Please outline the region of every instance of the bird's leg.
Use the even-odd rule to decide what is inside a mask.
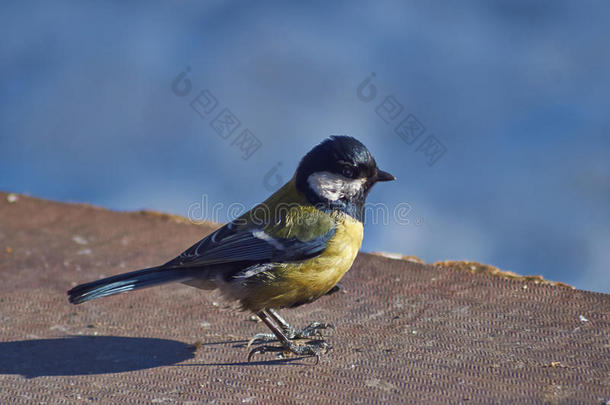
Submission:
[[[271,319],[273,317],[263,310],[256,314],[270,329],[281,344],[281,346],[271,346],[263,345],[251,350],[248,356],[248,361],[250,361],[253,355],[258,353],[277,352],[291,352],[300,356],[316,356],[316,364],[319,360],[320,355],[323,351],[325,353],[332,348],[330,345],[323,341],[316,341],[316,343],[311,343],[302,345],[298,345],[291,341],[290,340]]]
[[[314,322],[300,330],[297,330],[290,325],[273,309],[266,310],[268,316],[283,330],[283,335],[290,339],[299,339],[318,336],[322,336],[320,330],[326,329],[328,328],[335,329],[333,324],[321,322]],[[267,342],[276,339],[276,335],[267,333],[258,333],[249,341],[248,346],[257,341]]]

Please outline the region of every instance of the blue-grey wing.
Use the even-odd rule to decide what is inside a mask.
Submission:
[[[239,263],[246,266],[257,263],[282,262],[298,261],[313,257],[321,253],[324,249],[328,241],[335,233],[334,227],[327,232],[315,238],[305,241],[294,238],[280,238],[269,235],[262,228],[252,227],[238,227],[233,224],[229,223],[211,234],[194,245],[170,262],[166,263],[164,267],[174,267],[178,268],[193,267],[203,267],[226,264]]]

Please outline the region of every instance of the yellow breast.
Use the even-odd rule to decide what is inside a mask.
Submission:
[[[361,246],[363,235],[363,227],[362,223],[343,213],[336,213],[336,232],[328,242],[325,251],[317,257],[299,262],[289,263],[278,263],[273,272],[274,277],[265,284],[257,286],[248,292],[247,296],[241,298],[241,302],[244,308],[256,312],[263,309],[289,307],[312,301],[327,293],[344,275],[352,265]]]

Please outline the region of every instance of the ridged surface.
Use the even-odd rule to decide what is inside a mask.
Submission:
[[[135,213],[118,213],[83,205],[60,204],[21,196],[13,204],[0,192],[0,403],[72,403],[77,402],[120,403],[399,403],[419,401],[438,403],[602,403],[610,398],[610,296],[539,283],[534,280],[519,280],[361,254],[342,282],[343,290],[297,309],[280,312],[295,327],[317,320],[333,322],[337,328],[326,340],[335,347],[314,367],[312,359],[278,360],[274,354],[259,355],[247,364],[245,343],[253,334],[266,331],[264,325],[250,320],[250,314],[237,311],[216,293],[173,284],[101,299],[77,306],[69,305],[65,292],[78,283],[166,262],[214,228],[178,222],[169,216]]]

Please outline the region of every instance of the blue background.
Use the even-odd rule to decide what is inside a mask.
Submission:
[[[408,224],[367,220],[363,250],[399,252],[429,260],[470,259],[522,274],[538,274],[586,289],[610,292],[610,45],[610,1],[505,1],[319,2],[296,3],[235,1],[162,3],[142,2],[1,2],[0,11],[0,189],[63,201],[87,202],[119,210],[152,209],[186,215],[199,202],[223,207],[217,214],[202,212],[198,215],[221,222],[231,218],[226,206],[236,202],[248,207],[263,200],[274,187],[265,177],[278,163],[276,175],[288,181],[302,155],[329,134],[351,134],[368,146],[382,168],[398,176],[398,182],[377,185],[368,202],[387,204],[390,214],[399,203],[409,203]],[[391,94],[404,108],[399,120],[412,113],[426,129],[420,140],[432,134],[447,150],[432,167],[417,144],[407,145],[376,113],[376,107]],[[232,138],[223,139],[188,104],[202,89],[208,89],[220,103],[214,113],[228,107],[242,123]],[[242,128],[249,128],[263,144],[247,161],[232,142]],[[182,98],[171,92],[172,80],[189,66],[192,93]],[[367,103],[357,97],[357,86],[373,72],[377,98]]]

